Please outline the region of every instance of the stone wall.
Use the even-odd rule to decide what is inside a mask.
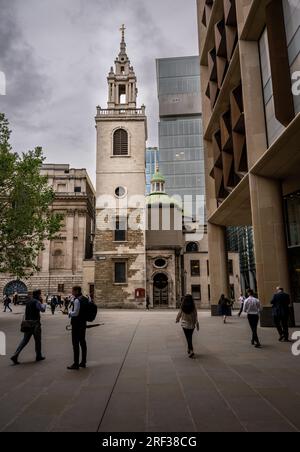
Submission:
[[[100,209],[97,216],[97,226],[95,246],[95,300],[97,304],[103,307],[118,307],[133,308],[145,305],[145,299],[139,300],[135,300],[135,293],[136,289],[146,289],[146,275],[145,269],[146,265],[145,246],[145,231],[141,229],[134,230],[128,228],[126,242],[114,242],[114,230],[104,230],[105,223],[105,218]],[[116,284],[114,281],[114,263],[119,260],[127,262],[127,282],[124,284]],[[132,209],[128,209],[128,216],[132,213]]]
[[[60,294],[64,296],[70,295],[74,285],[82,286],[83,280],[82,273],[78,274],[72,275],[69,274],[59,275],[40,275],[38,274],[29,278],[28,280],[23,279],[22,281],[27,287],[29,293],[36,289],[41,289],[44,296],[48,294]],[[6,285],[10,282],[14,281],[16,278],[4,276],[0,278],[0,296],[2,296]],[[58,286],[64,284],[64,292],[58,292]]]

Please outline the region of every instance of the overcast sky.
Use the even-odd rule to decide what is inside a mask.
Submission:
[[[6,74],[7,86],[7,96],[0,96],[0,111],[6,113],[13,131],[12,142],[15,150],[19,152],[39,146],[43,147],[48,163],[69,163],[74,167],[86,167],[94,181],[95,165],[95,135],[94,118],[97,104],[106,107],[107,99],[107,74],[119,51],[120,35],[119,28],[123,22],[127,28],[126,33],[127,51],[138,77],[139,104],[146,104],[149,126],[149,145],[154,146],[158,144],[157,131],[158,115],[155,58],[196,55],[198,51],[196,13],[196,0],[0,0],[0,70]]]

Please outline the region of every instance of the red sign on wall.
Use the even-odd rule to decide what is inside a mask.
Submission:
[[[145,298],[145,289],[143,288],[139,288],[141,289],[136,289],[135,292],[135,299],[141,299]]]

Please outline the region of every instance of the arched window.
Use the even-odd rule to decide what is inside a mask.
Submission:
[[[189,253],[197,253],[199,252],[199,248],[197,243],[196,242],[192,242],[188,244],[186,248],[186,252]]]
[[[12,281],[8,283],[5,287],[3,293],[5,294],[3,295],[11,296],[15,294],[15,293],[22,294],[27,294],[27,287],[22,281],[16,280],[17,281]]]
[[[113,141],[113,155],[116,156],[121,156],[128,155],[128,134],[126,130],[122,129],[118,129],[114,134]]]

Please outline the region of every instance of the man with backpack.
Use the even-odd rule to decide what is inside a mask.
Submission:
[[[82,295],[82,291],[81,287],[75,286],[72,290],[73,300],[69,312],[69,317],[71,318],[72,332],[72,341],[74,353],[74,361],[73,365],[68,367],[68,370],[78,370],[81,368],[86,368],[87,360],[87,349],[86,336],[87,322],[92,322],[96,318],[97,312],[97,307]],[[80,363],[80,347],[82,356]]]

